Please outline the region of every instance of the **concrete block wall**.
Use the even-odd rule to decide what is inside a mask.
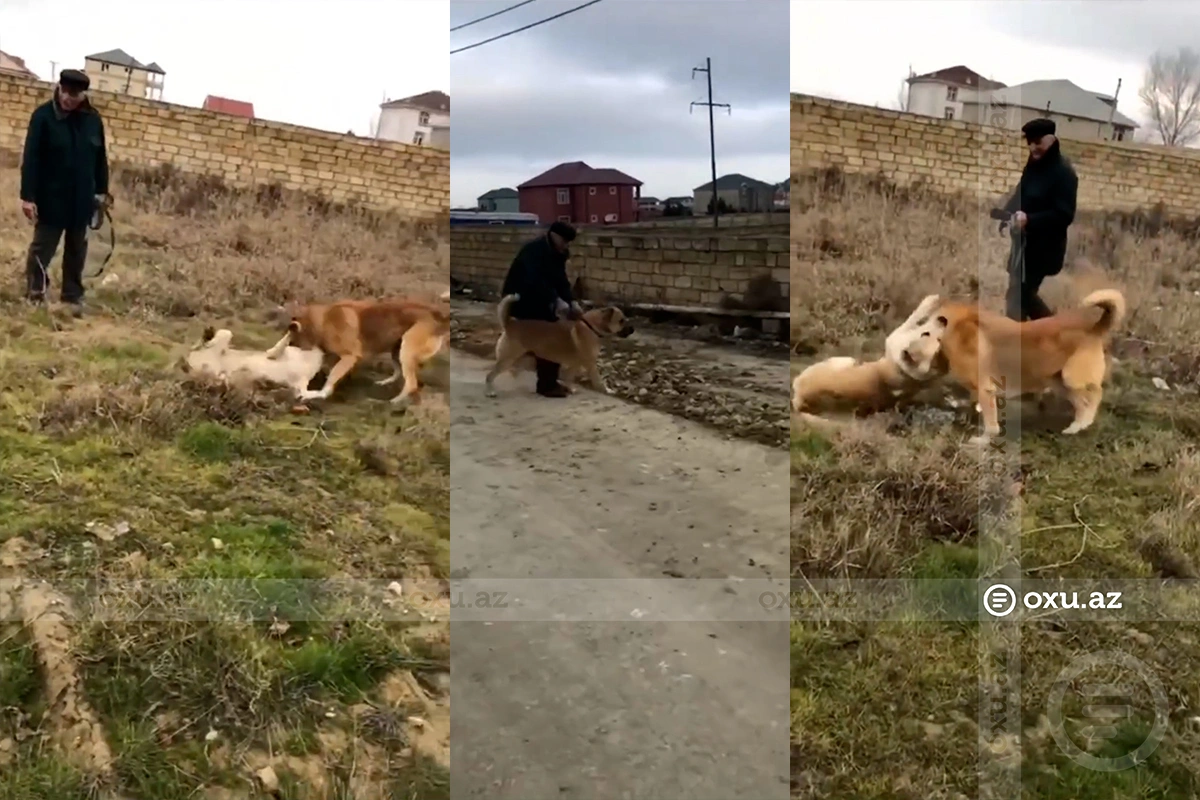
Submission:
[[[796,94],[791,95],[791,163],[793,175],[804,175],[820,168],[837,167],[847,173],[878,174],[901,186],[921,181],[947,193],[969,193],[985,198],[1009,194],[1014,190],[1027,156],[1015,110],[995,109],[991,117],[994,127],[944,120]],[[1080,180],[1078,199],[1080,209],[1098,211],[1134,211],[1162,203],[1171,215],[1200,216],[1200,153],[1181,149],[1094,141],[1062,140],[1062,150],[1073,164]]]
[[[361,138],[261,120],[251,120],[194,108],[104,92],[91,92],[91,100],[105,120],[110,161],[144,169],[169,164],[185,173],[219,176],[232,186],[251,187],[277,183],[286,188],[319,194],[333,201],[390,211],[419,219],[448,214],[450,156],[445,150]],[[52,97],[52,84],[0,74],[0,150],[21,151],[32,110]]]
[[[789,240],[786,235],[747,237],[724,233],[716,237],[672,231],[669,235],[627,232],[609,233],[584,229],[572,245],[568,271],[572,281],[583,277],[589,300],[717,308],[729,298],[752,307],[760,306],[761,284],[752,291],[751,284],[774,283],[782,300],[781,308],[757,310],[788,310],[786,299],[790,291]],[[497,227],[457,228],[451,230],[451,278],[498,295],[507,271],[520,246],[541,232],[535,229],[502,229]]]

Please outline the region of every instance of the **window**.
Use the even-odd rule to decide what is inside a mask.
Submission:
[[[589,196],[593,196],[596,195],[597,191],[595,186],[591,186],[588,190]]]
[[[419,124],[423,126],[429,125],[430,121],[430,116],[429,112],[420,112],[419,117]]]
[[[110,64],[104,63],[102,64],[101,65],[101,71],[106,73],[109,69]]]
[[[1115,141],[1124,141],[1125,130],[1120,128],[1119,127],[1116,131]]]
[[[568,215],[562,215],[557,218],[560,222],[570,223],[572,218]]]
[[[569,190],[564,188],[557,189],[557,205],[568,205],[570,201]]]
[[[610,186],[609,189],[609,194],[612,195],[616,195],[617,193],[617,187],[615,186]]]
[[[132,70],[130,67],[126,67],[125,69],[125,73],[127,74],[131,74]]]
[[[416,132],[413,137],[412,143],[416,145],[422,145],[424,142],[424,132]]]
[[[944,119],[948,120],[952,120],[955,118],[954,109],[951,107],[946,107],[944,110]]]
[[[947,86],[946,100],[949,102],[953,102],[957,101],[957,97],[958,87],[952,86]]]
[[[598,215],[592,214],[590,218],[590,222],[593,223],[597,223],[598,221]]]

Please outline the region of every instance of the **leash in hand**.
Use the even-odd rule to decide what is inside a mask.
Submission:
[[[82,278],[90,280],[100,277],[106,268],[115,251],[115,228],[112,217],[111,210],[114,201],[111,194],[96,196],[95,207],[92,216],[88,224],[88,230],[95,232],[99,231],[107,220],[109,228],[110,247],[96,272],[91,274],[84,274]],[[38,255],[34,253],[34,257],[42,274],[44,288],[42,293],[48,293],[51,285],[49,265],[44,263]]]

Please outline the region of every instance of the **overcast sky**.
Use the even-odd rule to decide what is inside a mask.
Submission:
[[[449,91],[448,35],[449,0],[115,0],[98,3],[79,0],[0,0],[0,49],[20,57],[43,79],[51,79],[51,60],[59,68],[81,68],[86,55],[120,48],[142,63],[156,62],[165,69],[164,100],[199,107],[208,93],[253,103],[258,117],[337,132],[365,135],[385,94],[393,99],[432,90]]]
[[[1172,51],[1183,45],[1197,46],[1196,34],[1200,29],[1200,3],[1123,0],[1100,2],[1019,0],[1015,2],[953,2],[857,0],[850,2],[822,0],[793,1],[791,20],[791,85],[792,91],[893,108],[910,65],[918,74],[962,64],[985,76],[1011,85],[1041,79],[1067,79],[1090,91],[1111,94],[1122,79],[1118,109],[1141,123],[1147,119],[1137,95],[1148,59],[1158,47]],[[871,54],[865,58],[849,57],[847,49],[851,30],[855,51]]]
[[[714,101],[732,104],[732,114],[716,109],[717,174],[738,172],[774,184],[789,175],[788,60],[788,0],[607,0],[596,5],[502,40],[450,56],[453,101],[451,199],[455,206],[474,206],[477,197],[490,189],[515,186],[561,162],[581,160],[596,168],[617,168],[642,181],[643,196],[691,195],[694,188],[710,180],[707,110],[699,107],[689,116],[689,102],[707,99],[703,73],[692,79],[691,69],[713,58]],[[451,34],[451,48],[462,47],[581,4],[582,0],[541,0]],[[513,4],[513,0],[451,0],[452,27]]]

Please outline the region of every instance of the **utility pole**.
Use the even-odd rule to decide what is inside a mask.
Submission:
[[[51,72],[50,83],[57,83],[58,79],[57,70],[58,62],[52,60],[50,61],[51,67]]]
[[[713,103],[711,63],[711,58],[706,58],[706,66],[702,68],[693,68],[692,73],[693,80],[697,72],[702,72],[706,74],[707,82],[707,102],[692,102],[689,107],[689,114],[695,106],[707,106],[708,110],[710,131],[710,152],[712,185],[711,198],[714,228],[718,228],[719,208],[717,186],[717,176],[715,150],[715,140],[714,107],[725,107],[731,116],[731,106],[727,103]]]

